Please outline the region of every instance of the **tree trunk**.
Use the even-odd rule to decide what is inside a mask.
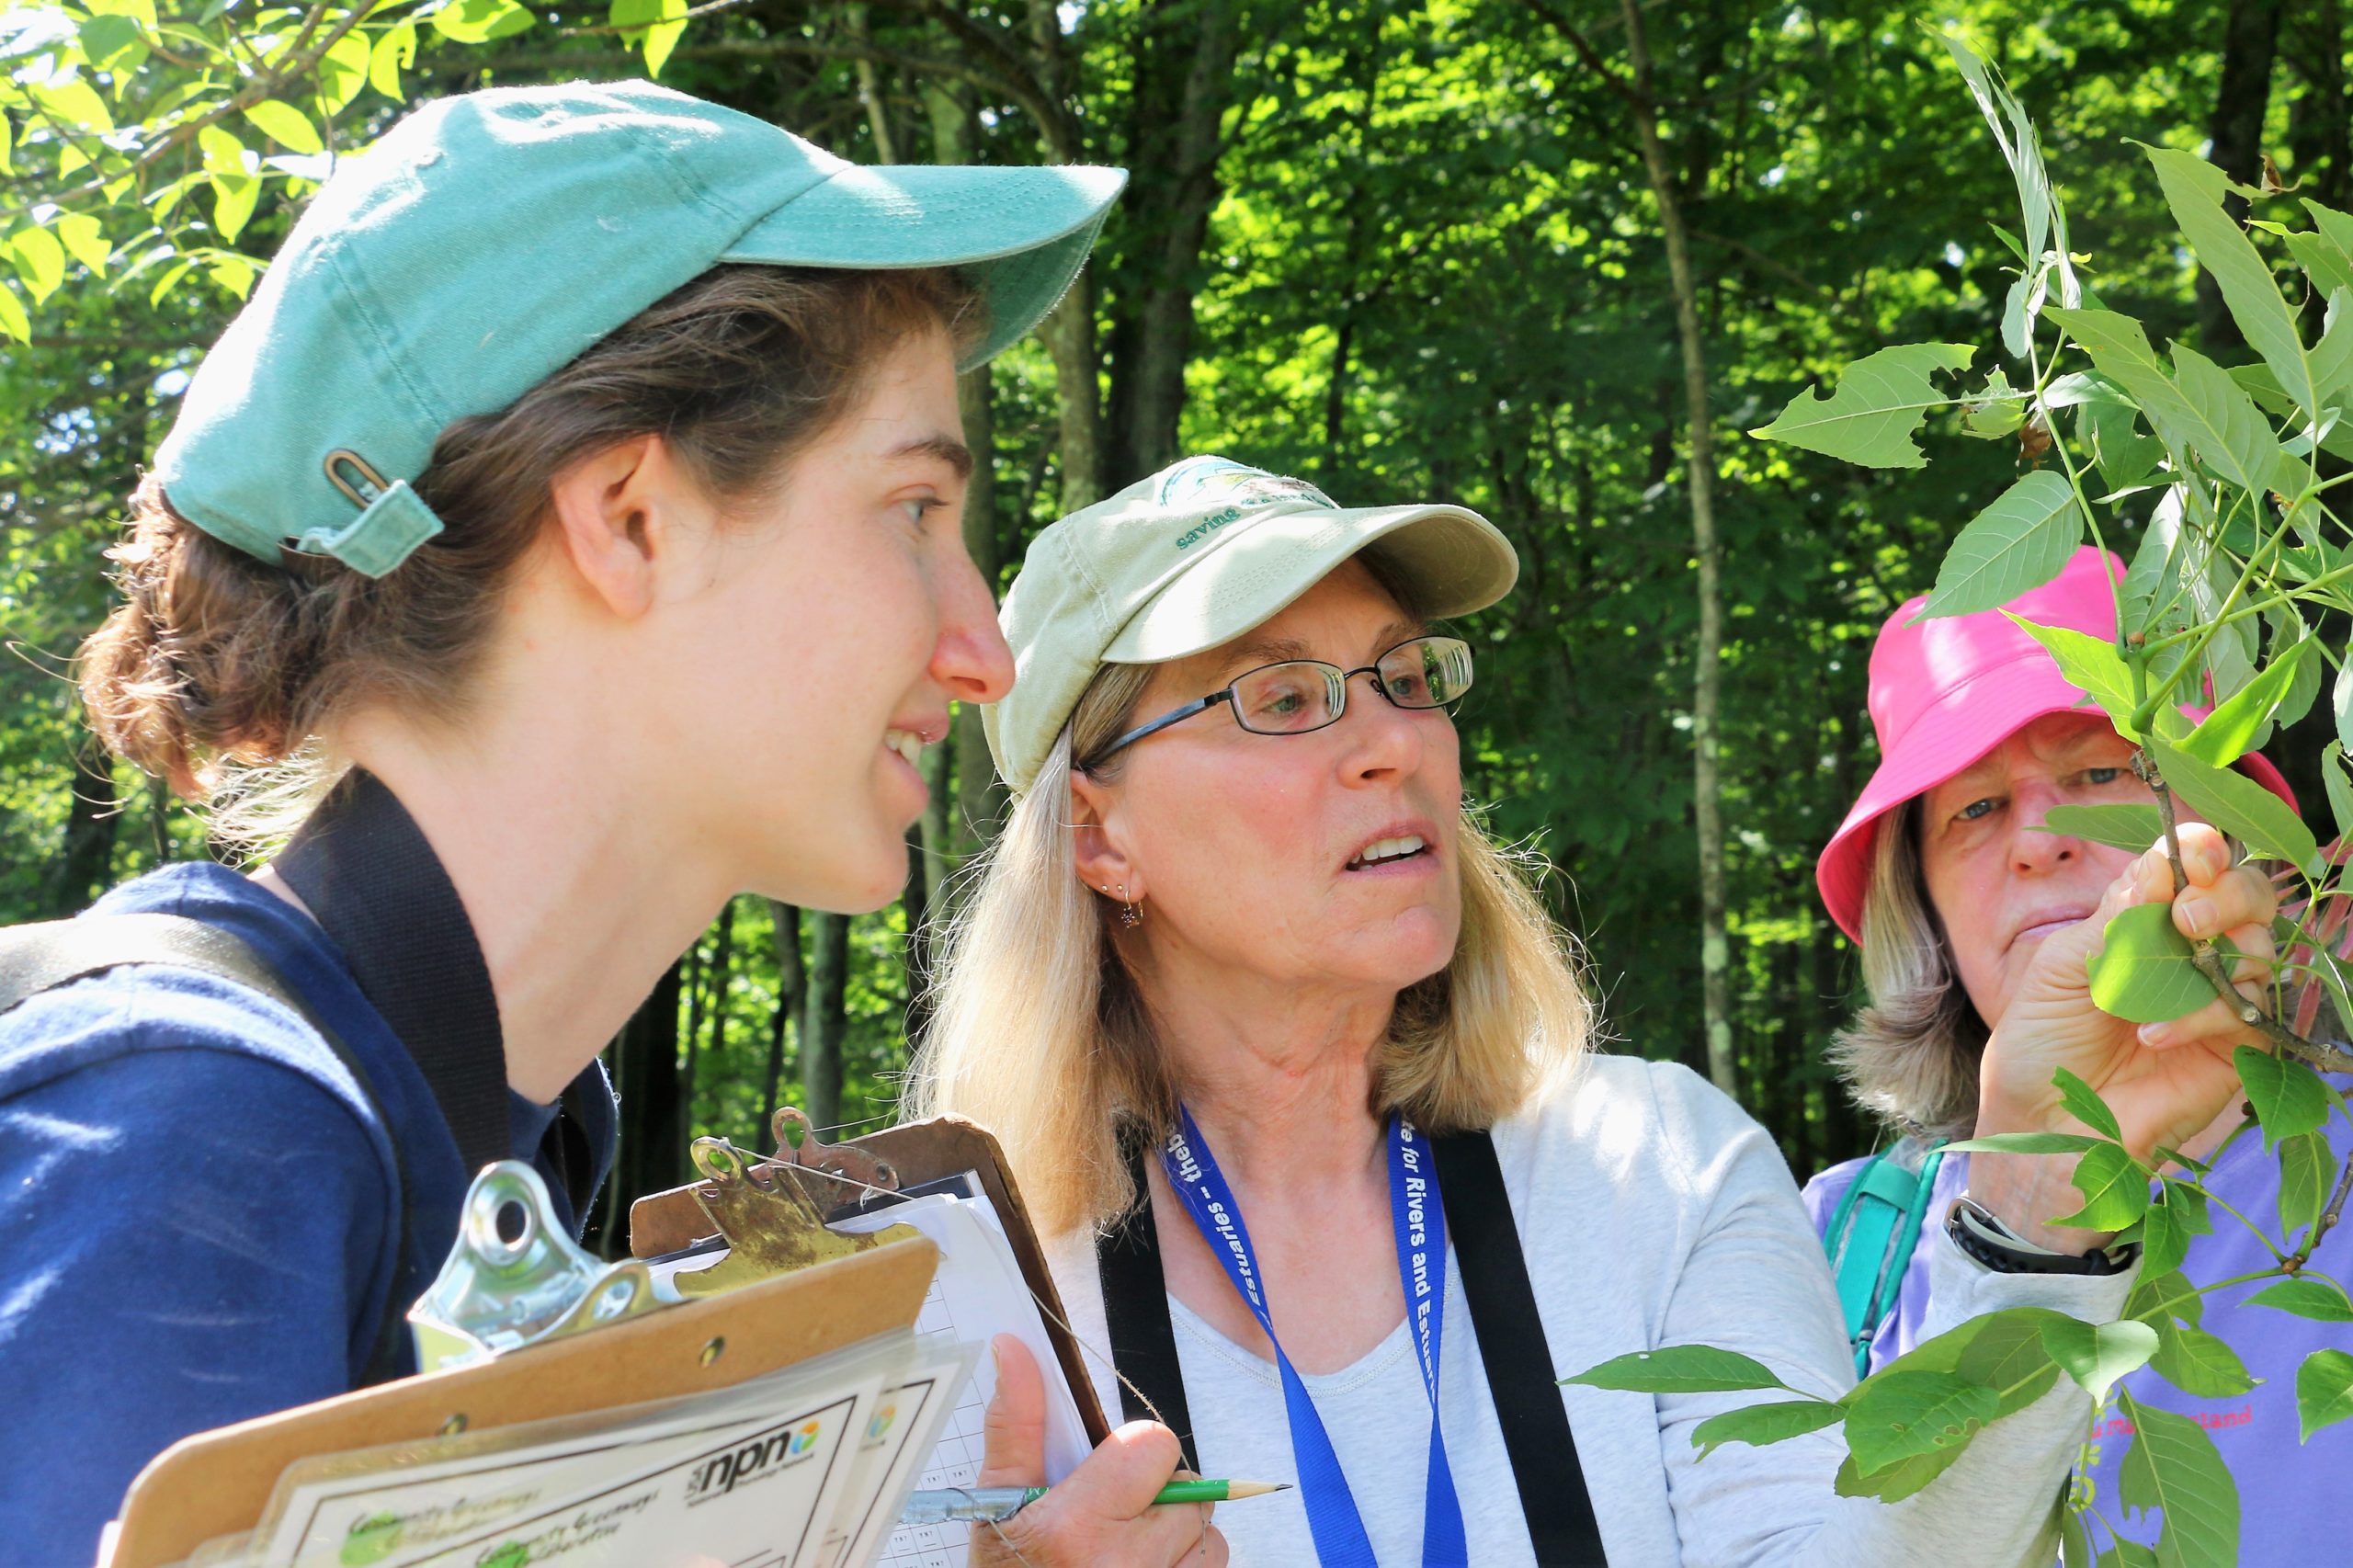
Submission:
[[[1631,105],[1646,168],[1657,205],[1671,277],[1684,377],[1689,449],[1687,464],[1699,597],[1693,710],[1694,805],[1700,881],[1702,999],[1707,1066],[1711,1082],[1729,1094],[1738,1092],[1730,997],[1730,970],[1719,764],[1722,599],[1719,547],[1712,505],[1714,464],[1708,378],[1695,284],[1674,174],[1659,134],[1649,53],[1638,0],[1621,0],[1633,73]]]
[[[843,1081],[843,1046],[847,1031],[846,994],[848,962],[848,916],[813,912],[813,931],[804,1018],[801,1033],[803,1107],[813,1127],[829,1132],[840,1124]]]
[[[926,754],[926,778],[932,791],[924,820],[926,907],[935,915],[942,909],[948,877],[968,846],[986,841],[1004,806],[1004,792],[991,766],[979,707],[958,704],[949,742]],[[996,501],[994,382],[985,365],[960,378],[958,392],[965,440],[975,462],[966,494],[963,530],[967,550],[993,595],[998,590],[1002,565],[1000,525]],[[935,85],[927,90],[935,161],[942,165],[970,164],[977,140],[976,118],[968,96],[961,90]],[[952,801],[948,790],[951,764],[956,789]],[[1043,6],[1049,27],[1055,26],[1051,6]]]
[[[72,915],[88,904],[108,884],[120,809],[108,754],[93,732],[80,731],[71,755],[68,812],[57,854],[45,879],[40,906],[45,917]]]
[[[2290,106],[2288,127],[2291,182],[2300,185],[2298,193],[2341,210],[2353,204],[2353,108],[2347,100],[2344,26],[2340,0],[2312,0],[2290,24],[2287,58],[2303,85]]]
[[[616,1077],[620,1110],[620,1135],[610,1184],[619,1216],[626,1216],[627,1205],[635,1199],[678,1184],[688,1176],[684,1108],[680,1094],[678,1036],[682,978],[685,959],[672,964],[623,1028],[616,1042]],[[625,1235],[625,1218],[615,1227],[608,1222],[608,1237]]]
[[[2268,108],[2280,16],[2280,0],[2230,0],[2225,20],[2216,105],[2210,124],[2211,159],[2234,179],[2255,185],[2262,176],[2262,132]],[[2244,336],[2233,320],[2212,278],[2201,267],[2195,283],[2201,346],[2208,353],[2245,344]],[[2234,194],[2225,198],[2225,207],[2234,218],[2245,218],[2247,203]]]
[[[681,1098],[690,1141],[699,1123],[694,1108],[699,1085],[699,1063],[704,1054],[716,1055],[723,1050],[736,905],[731,898],[719,917],[711,958],[702,973],[700,1021],[690,1016],[685,1037],[686,1048]],[[704,1020],[708,1026],[709,1046],[703,1045]]]
[[[890,118],[888,100],[877,64],[870,59],[861,58],[855,62],[858,96],[867,114],[878,163],[890,165],[900,161]],[[873,47],[867,4],[854,3],[844,7],[853,42],[862,50]]]
[[[1200,256],[1210,215],[1222,191],[1216,170],[1222,149],[1223,115],[1232,102],[1240,26],[1235,0],[1156,0],[1145,15],[1135,51],[1129,158],[1149,199],[1131,198],[1129,209],[1130,255],[1120,273],[1120,308],[1111,334],[1112,379],[1108,484],[1115,488],[1165,467],[1179,456],[1179,429]]]
[[[805,975],[801,946],[801,910],[796,906],[771,900],[770,905],[775,929],[775,954],[779,975],[778,1000],[771,1018],[761,1121],[751,1146],[765,1152],[771,1146],[770,1131],[780,1101],[786,1038],[790,1020],[796,1017],[805,992]]]

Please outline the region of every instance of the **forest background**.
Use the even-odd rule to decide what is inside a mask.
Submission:
[[[1897,603],[1927,586],[1951,537],[2031,459],[2017,440],[1967,441],[1932,419],[1926,469],[1871,472],[1746,438],[1803,384],[1886,343],[1989,340],[2016,268],[1991,224],[2017,211],[2008,175],[1940,44],[1903,6],[1641,0],[710,0],[527,6],[514,0],[261,8],[245,0],[98,0],[0,11],[0,248],[17,274],[0,291],[0,921],[63,914],[157,861],[212,852],[202,821],[87,744],[64,674],[74,646],[106,611],[100,553],[187,379],[337,149],[361,145],[419,98],[483,85],[642,74],[765,118],[859,162],[1112,163],[1133,175],[1086,278],[1041,331],[963,387],[968,435],[983,460],[965,526],[976,559],[1002,585],[1045,523],[1187,453],[1211,451],[1310,479],[1347,506],[1444,497],[1480,509],[1522,552],[1519,591],[1466,623],[1481,672],[1461,717],[1468,785],[1499,830],[1549,857],[1548,903],[1583,943],[1614,1046],[1706,1071],[1765,1121],[1802,1176],[1872,1142],[1823,1062],[1858,983],[1853,952],[1814,898],[1813,859],[1877,760],[1863,699],[1870,639]],[[2068,7],[1985,0],[1946,12],[2004,71],[2033,116],[2101,297],[2231,364],[2251,358],[2184,250],[2134,139],[2195,151],[2340,209],[2353,207],[2353,138],[2341,0],[2144,0]],[[779,1103],[853,1131],[885,1119],[923,1027],[924,928],[1003,811],[973,713],[927,756],[935,806],[910,834],[908,895],[883,914],[847,920],[741,897],[675,966],[609,1052],[623,1100],[622,1197],[684,1180],[691,1134],[755,1141]],[[2268,746],[2329,837],[2318,769],[2326,709]],[[140,164],[79,228],[62,177]],[[205,134],[177,132],[199,82],[229,107]],[[51,92],[61,61],[113,99]]]

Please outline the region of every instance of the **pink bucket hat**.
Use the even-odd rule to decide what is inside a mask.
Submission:
[[[1870,657],[1868,705],[1883,759],[1817,862],[1817,887],[1831,916],[1848,937],[1858,941],[1877,831],[1885,814],[1971,766],[2024,726],[2043,715],[2086,707],[2085,693],[2063,677],[2047,651],[1998,609],[1912,623],[1927,596],[1908,600],[1886,621]],[[2110,581],[2124,574],[2122,562],[2083,546],[2056,578],[2017,597],[2006,608],[2030,620],[2113,640],[2117,624]],[[2296,798],[2274,765],[2251,752],[2235,766],[2294,808]],[[2184,713],[2202,718],[2207,709],[2185,705]]]

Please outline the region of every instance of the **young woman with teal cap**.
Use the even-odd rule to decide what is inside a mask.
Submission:
[[[251,878],[209,863],[174,865],[117,889],[48,944],[82,953],[0,1016],[0,1506],[12,1562],[85,1564],[132,1473],[176,1437],[344,1391],[414,1367],[398,1319],[441,1264],[472,1171],[491,1157],[534,1159],[574,1217],[599,1183],[615,1142],[615,1104],[597,1057],[673,959],[738,891],[849,913],[894,897],[924,790],[914,756],[945,731],[949,702],[1002,697],[1012,664],[959,531],[966,470],[954,379],[1029,329],[1075,274],[1122,176],[1109,169],[857,168],[756,119],[642,84],[492,91],[428,105],[334,174],[188,389],[115,551],[123,599],[84,651],[83,694],[115,751],[189,794],[301,824],[285,853]],[[202,959],[153,962],[123,933],[187,930],[155,916],[191,917],[266,981]]]

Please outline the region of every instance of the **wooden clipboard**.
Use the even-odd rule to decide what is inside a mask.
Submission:
[[[1092,1445],[1100,1445],[1111,1430],[1096,1393],[1086,1355],[1066,1326],[1069,1317],[1050,1274],[1043,1250],[995,1137],[978,1123],[949,1116],[900,1125],[836,1144],[804,1142],[794,1163],[820,1171],[845,1153],[884,1164],[902,1188],[972,1171],[995,1209],[1024,1279],[1040,1307],[1046,1329]],[[676,1251],[710,1233],[710,1222],[694,1198],[698,1183],[638,1199],[631,1210],[631,1243],[633,1255],[647,1259]]]
[[[716,1391],[915,1323],[938,1260],[936,1245],[918,1235],[727,1292],[525,1348],[486,1363],[412,1378],[185,1438],[148,1463],[129,1489],[109,1568],[157,1568],[180,1562],[209,1540],[254,1527],[283,1471],[297,1459]]]

